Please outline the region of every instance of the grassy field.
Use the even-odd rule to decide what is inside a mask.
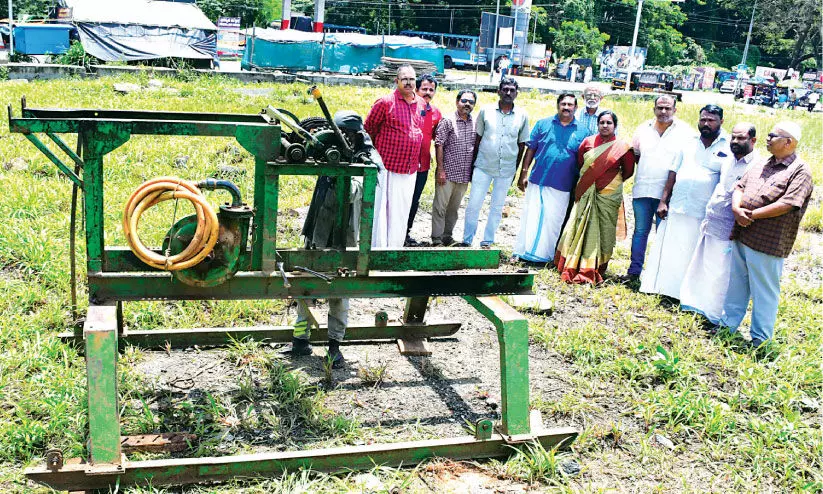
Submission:
[[[820,424],[823,383],[821,352],[823,251],[820,246],[823,217],[820,188],[823,184],[823,135],[820,114],[773,112],[742,105],[726,108],[726,129],[743,120],[754,122],[763,137],[777,121],[790,118],[804,126],[804,138],[798,152],[812,165],[817,189],[784,277],[775,343],[764,352],[750,354],[730,334],[708,339],[694,317],[663,306],[658,298],[639,294],[615,283],[593,288],[563,285],[555,271],[540,271],[537,285],[561,310],[548,317],[530,317],[533,344],[544,345],[567,361],[571,385],[562,399],[551,399],[535,388],[531,405],[549,415],[581,425],[582,433],[566,456],[578,460],[584,471],[573,479],[557,473],[558,452],[535,451],[520,455],[505,463],[488,462],[477,467],[488,475],[564,491],[798,491],[823,491],[823,443]],[[85,454],[85,365],[82,357],[55,337],[72,326],[69,298],[68,239],[70,184],[47,159],[18,134],[10,135],[5,118],[0,125],[0,225],[0,491],[30,492],[21,474],[24,465],[40,460],[47,447],[61,447],[68,457]],[[231,364],[243,368],[240,397],[234,404],[212,396],[162,414],[143,406],[123,407],[124,434],[189,429],[203,438],[196,456],[246,451],[221,451],[211,438],[227,428],[245,427],[242,395],[271,394],[277,403],[273,416],[252,419],[272,421],[288,446],[293,425],[325,444],[351,444],[373,433],[326,408],[323,391],[308,384],[300,370],[288,369],[254,343],[245,342],[230,348]],[[321,114],[302,85],[244,85],[219,79],[182,80],[162,79],[167,88],[115,94],[112,79],[0,84],[0,99],[18,114],[20,97],[26,95],[30,107],[78,107],[256,113],[270,103],[303,117]],[[251,158],[229,139],[136,138],[110,155],[106,170],[106,244],[122,244],[121,208],[128,195],[146,179],[173,173],[191,179],[214,175],[219,165],[232,165],[248,171],[237,180],[246,198],[252,193]],[[131,303],[125,314],[127,326],[144,328],[248,325],[281,321],[282,302]],[[331,492],[364,490],[354,477],[295,472],[275,481],[193,489],[204,492]],[[351,109],[364,114],[384,89],[333,87],[323,91],[331,110]],[[639,123],[651,117],[651,102],[616,99],[604,102],[620,116],[619,134],[628,139]],[[128,368],[142,358],[140,350],[130,349],[121,356],[121,398],[124,403],[142,403],[140,376]],[[374,469],[384,487],[426,492],[415,470]],[[308,179],[290,179],[281,186],[281,208],[287,210],[307,205],[311,188]],[[146,215],[141,227],[147,244],[157,243],[167,229],[170,209],[158,208]],[[534,120],[554,113],[555,97],[522,92],[518,99]],[[622,275],[629,262],[626,242],[619,244],[610,271]],[[699,107],[680,104],[677,117],[696,123]],[[443,92],[435,98],[441,109],[451,111],[455,92]],[[673,451],[654,445],[656,433],[674,441]],[[287,223],[290,244],[297,245],[296,225]],[[480,103],[496,101],[494,94],[482,93]],[[429,181],[424,197],[431,197],[434,181]],[[85,266],[81,241],[78,266]],[[127,79],[145,85],[147,79]]]

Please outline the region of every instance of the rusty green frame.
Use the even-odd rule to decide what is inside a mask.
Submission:
[[[26,470],[27,477],[57,489],[71,490],[104,488],[147,483],[157,486],[270,475],[298,468],[335,471],[385,465],[406,465],[437,456],[460,458],[497,457],[511,454],[511,446],[537,440],[547,447],[572,441],[578,432],[570,428],[546,429],[529,414],[528,324],[525,318],[493,295],[507,293],[531,293],[533,273],[493,271],[499,266],[499,251],[486,249],[378,250],[370,248],[377,170],[369,165],[291,164],[279,160],[280,126],[263,115],[105,110],[29,109],[23,104],[22,118],[9,117],[10,131],[23,134],[84,192],[87,263],[90,305],[82,332],[66,336],[84,342],[87,365],[89,416],[88,462],[39,466]],[[501,396],[501,424],[495,435],[286,453],[132,462],[122,455],[117,387],[117,351],[126,343],[147,346],[205,344],[221,345],[236,337],[252,336],[260,340],[287,341],[292,328],[224,328],[154,331],[123,331],[122,302],[133,300],[240,299],[358,297],[409,297],[403,324],[351,328],[346,339],[366,340],[441,336],[454,334],[460,323],[422,321],[431,296],[462,296],[496,326],[500,348]],[[198,288],[179,283],[167,273],[148,268],[126,248],[104,246],[103,157],[128,141],[132,135],[184,135],[233,137],[255,157],[254,224],[251,249],[243,254],[241,272],[216,288]],[[279,177],[283,175],[322,175],[333,175],[347,185],[350,176],[363,176],[364,190],[359,249],[336,248],[319,251],[276,248]],[[336,277],[329,283],[305,274],[288,273],[289,287],[275,271],[276,262],[283,262],[288,270],[299,264],[327,272],[341,266],[355,267],[356,277]],[[78,177],[36,135],[45,133],[83,172]],[[76,132],[82,152],[76,155],[57,135]],[[346,225],[343,216],[335,221]]]

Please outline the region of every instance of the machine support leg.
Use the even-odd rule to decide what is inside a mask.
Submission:
[[[412,297],[406,299],[406,305],[404,311],[404,323],[409,324],[421,324],[423,323],[429,300],[429,297]]]
[[[118,354],[118,308],[116,303],[104,305],[90,305],[84,329],[85,338],[88,387],[89,448],[90,464],[95,465],[103,464],[116,465],[121,464],[120,432],[116,366]]]
[[[528,322],[522,315],[495,296],[475,297],[465,295],[464,299],[494,324],[497,330],[500,352],[502,430],[504,435],[530,434],[529,405]]]

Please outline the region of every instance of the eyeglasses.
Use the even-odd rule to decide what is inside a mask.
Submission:
[[[474,105],[475,103],[475,101],[470,99],[462,98],[460,99],[460,103],[466,104],[470,104]]]
[[[768,133],[770,134],[767,134],[767,140],[780,139],[780,138],[791,139],[791,137],[789,136],[783,136],[776,134],[772,133]]]

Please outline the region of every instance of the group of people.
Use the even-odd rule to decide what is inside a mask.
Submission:
[[[602,95],[596,86],[584,89],[582,109],[573,93],[559,94],[556,114],[537,121],[531,129],[526,111],[515,103],[519,84],[511,77],[500,78],[497,101],[474,112],[478,97],[472,89],[457,92],[454,111],[443,115],[432,103],[438,82],[428,74],[417,77],[411,65],[398,68],[395,91],[375,101],[363,125],[383,163],[376,188],[372,248],[395,248],[421,245],[409,235],[431,164],[431,142],[435,148],[435,193],[432,207],[431,246],[473,246],[483,205],[491,190],[485,229],[478,244],[483,247],[493,246],[509,188],[513,183],[525,193],[513,261],[545,265],[554,263],[566,283],[602,283],[616,243],[618,225],[624,225],[623,184],[634,175],[631,204],[634,216],[630,267],[620,281],[639,285],[640,291],[678,299],[683,309],[701,313],[714,327],[725,326],[735,331],[742,321],[750,299],[754,301],[750,344],[756,347],[773,337],[782,266],[791,249],[812,190],[811,168],[794,153],[802,134],[799,125],[789,122],[778,123],[767,136],[768,157],[759,157],[753,148],[758,136],[754,124],[738,123],[730,134],[723,129],[723,108],[710,104],[701,109],[696,131],[675,116],[677,100],[665,94],[654,99],[654,118],[640,125],[631,144],[618,137],[618,114],[600,107]],[[453,238],[460,205],[471,182],[462,241]],[[647,263],[646,249],[653,222],[658,230]]]

